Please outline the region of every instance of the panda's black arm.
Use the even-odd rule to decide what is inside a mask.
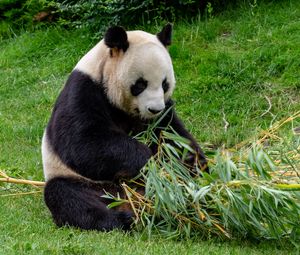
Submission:
[[[174,108],[174,104],[172,100],[169,100],[167,104],[167,109],[169,109],[168,112],[163,120],[162,119],[161,126],[164,127],[168,126],[168,125],[174,129],[179,135],[189,140],[190,142],[191,147],[195,150],[195,154],[193,155],[191,154],[187,159],[187,164],[192,165],[194,164],[196,160],[199,160],[201,166],[205,171],[207,168],[207,161],[203,151],[195,139],[185,127],[183,123],[179,118],[176,113]],[[172,107],[172,109],[168,108]]]
[[[170,126],[181,136],[188,139],[191,143],[191,146],[195,151],[201,166],[201,167],[206,168],[207,166],[207,161],[205,157],[204,153],[199,145],[195,139],[187,130],[181,120],[180,120],[174,110],[172,119],[170,123]],[[192,154],[191,156],[188,160],[190,161],[187,163],[194,163],[195,159]]]

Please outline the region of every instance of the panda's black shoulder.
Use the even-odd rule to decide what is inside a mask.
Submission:
[[[93,80],[88,75],[74,69],[70,75],[64,87],[59,96],[55,105],[55,109],[68,110],[66,109],[78,110],[78,112],[73,112],[74,115],[81,114],[81,112],[88,110],[92,110],[99,113],[101,111],[102,115],[105,114],[105,110],[108,110],[109,106],[109,103],[105,95],[104,89],[101,82],[97,82]]]
[[[58,124],[58,122],[62,121],[62,123],[69,123],[79,119],[83,121],[90,117],[95,117],[100,116],[105,117],[105,115],[108,115],[109,108],[109,104],[106,99],[104,91],[103,86],[94,81],[87,75],[79,71],[74,70],[70,75],[55,104],[49,124],[50,129],[52,125]],[[92,114],[93,116],[89,116]]]
[[[54,147],[61,147],[61,143],[71,139],[72,136],[81,133],[85,133],[84,130],[88,130],[91,132],[96,131],[100,127],[104,128],[103,122],[107,128],[110,117],[110,106],[108,101],[106,98],[103,86],[99,83],[92,80],[88,75],[76,70],[74,70],[70,75],[55,104],[47,128],[47,134],[50,141]]]

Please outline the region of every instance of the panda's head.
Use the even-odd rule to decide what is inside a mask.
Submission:
[[[159,115],[165,108],[166,101],[170,98],[175,86],[175,81],[172,63],[166,47],[171,43],[172,26],[168,24],[156,35],[151,34],[141,31],[125,31],[123,28],[115,26],[108,29],[103,40],[88,54],[84,62],[80,67],[90,74],[95,80],[99,80],[104,84],[108,98],[112,104],[130,114],[145,119],[150,119]]]

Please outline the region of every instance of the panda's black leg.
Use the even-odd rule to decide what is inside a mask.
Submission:
[[[82,180],[64,177],[60,177],[49,180],[46,184],[44,192],[44,197],[46,204],[50,210],[55,223],[59,226],[67,225],[89,230],[95,230],[108,231],[117,228],[125,230],[129,229],[132,222],[132,213],[125,211],[118,211],[107,208],[107,204],[102,197],[104,193],[101,187]]]

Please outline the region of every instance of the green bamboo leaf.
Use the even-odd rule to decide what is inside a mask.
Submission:
[[[148,131],[147,138],[159,144],[157,155],[151,158],[144,168],[141,175],[145,180],[145,196],[153,211],[147,211],[141,204],[140,214],[141,224],[149,236],[159,233],[167,238],[189,238],[200,233],[206,236],[214,234],[224,238],[233,237],[250,237],[258,239],[266,238],[270,239],[295,238],[296,229],[300,224],[300,199],[299,184],[280,184],[271,179],[278,167],[274,162],[273,157],[258,146],[253,146],[249,152],[244,152],[229,153],[221,151],[217,152],[210,167],[210,173],[201,173],[201,177],[194,177],[181,161],[191,148],[188,142],[171,129],[160,133],[159,141]],[[277,158],[282,154],[272,152]],[[289,160],[283,160],[284,164],[288,164]],[[172,140],[172,144],[166,142]]]
[[[121,205],[125,202],[127,201],[122,201],[124,200],[120,201],[116,201],[111,203],[106,207],[110,209]]]

